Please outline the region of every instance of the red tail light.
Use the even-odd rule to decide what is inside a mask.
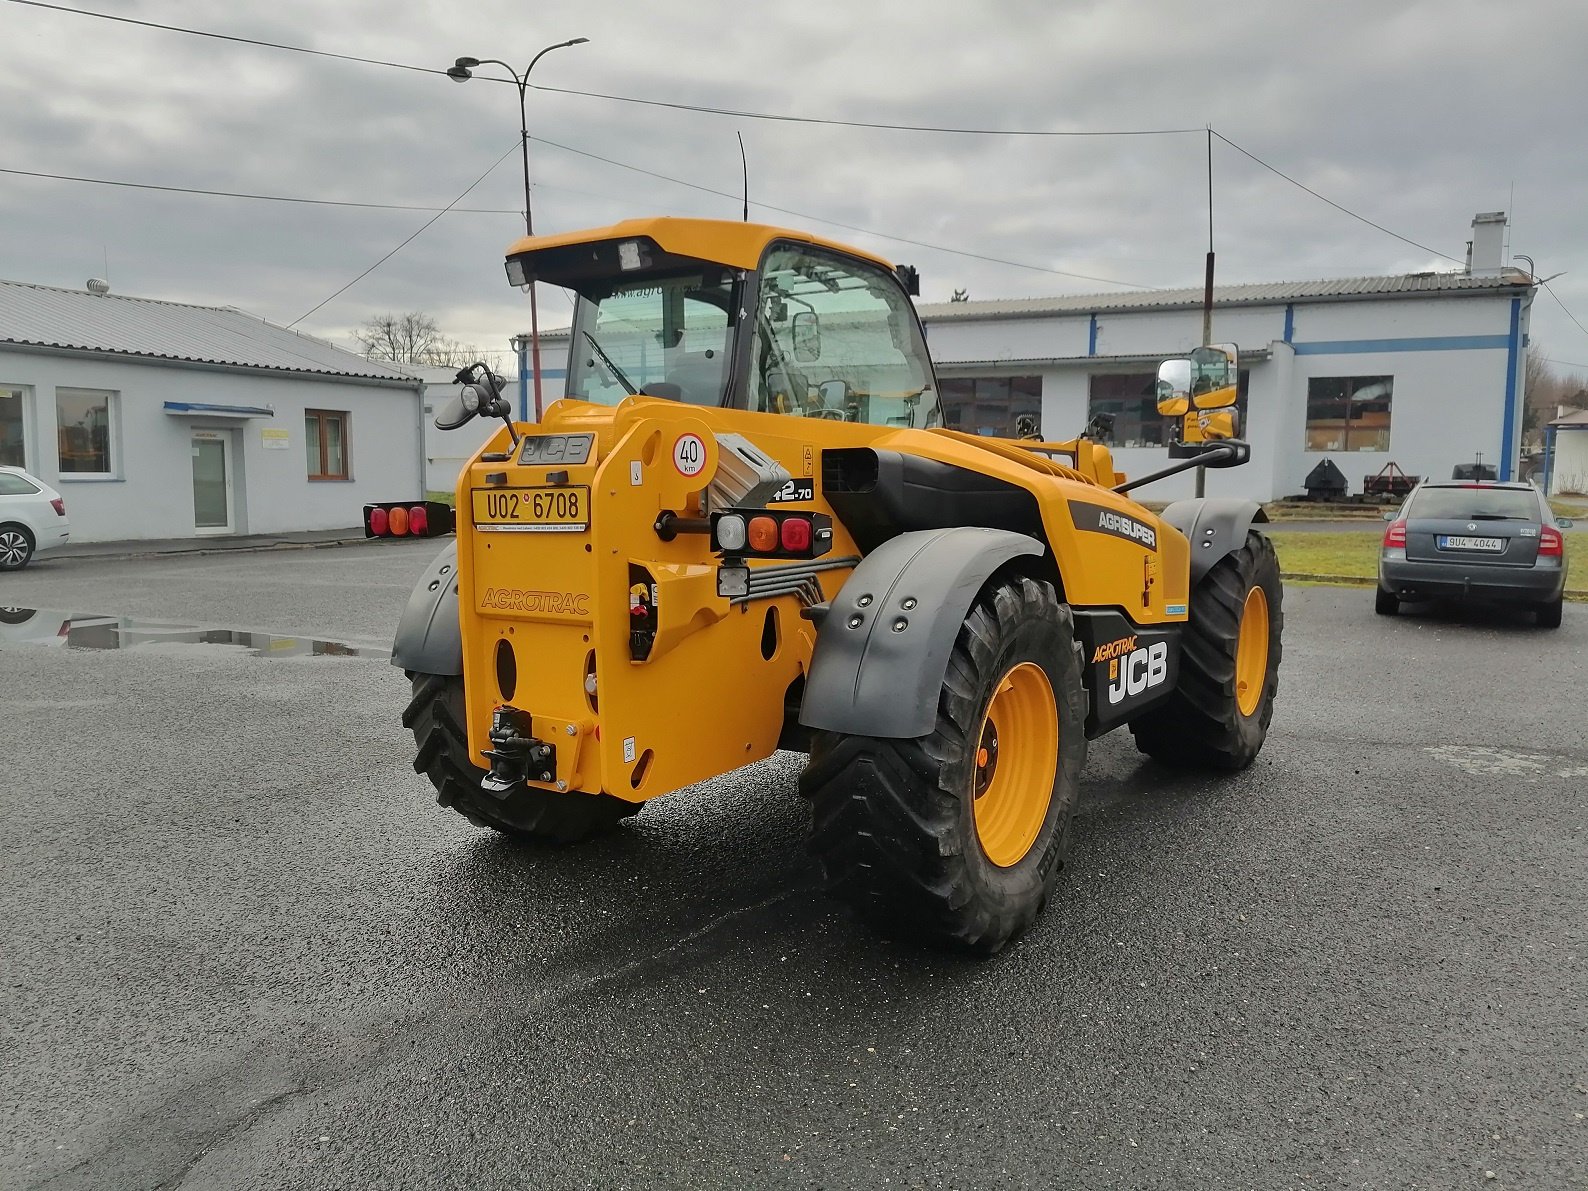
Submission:
[[[61,516],[65,516],[65,509],[64,500],[60,498],[56,498],[49,501],[57,514]]]
[[[1538,553],[1539,557],[1562,557],[1564,553],[1563,538],[1559,531],[1553,527],[1545,526],[1541,528]]]
[[[1391,523],[1388,527],[1383,540],[1383,548],[1406,548],[1406,522],[1403,518]]]
[[[364,524],[366,536],[372,538],[395,537],[432,537],[453,533],[455,526],[454,510],[444,503],[427,501],[419,502],[408,501],[368,505],[364,506]]]
[[[780,541],[782,550],[797,553],[802,553],[809,550],[812,538],[812,526],[810,521],[801,517],[792,517],[782,521],[780,528]]]

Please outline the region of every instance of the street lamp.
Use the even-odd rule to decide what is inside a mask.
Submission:
[[[532,209],[527,124],[526,97],[529,77],[539,59],[553,50],[587,43],[589,39],[580,37],[546,47],[537,53],[520,76],[509,64],[500,60],[459,57],[446,74],[455,81],[461,83],[473,78],[472,69],[485,64],[493,64],[505,68],[517,86],[520,102],[522,163],[525,204],[526,235],[533,235]],[[538,317],[535,286],[532,281],[527,287],[530,299],[531,327],[536,422],[540,420],[542,409],[541,374],[538,335]]]

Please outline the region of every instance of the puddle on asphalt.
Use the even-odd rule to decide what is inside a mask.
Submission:
[[[274,658],[318,656],[389,658],[389,650],[310,638],[141,619],[44,609],[0,607],[0,645],[37,645],[98,650],[124,650],[159,644],[209,645],[242,647],[257,656]]]

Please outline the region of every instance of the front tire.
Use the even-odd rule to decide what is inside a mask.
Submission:
[[[1085,755],[1085,696],[1072,616],[1051,585],[1027,578],[1011,578],[985,587],[961,625],[939,693],[934,731],[910,741],[819,732],[800,785],[814,806],[811,850],[822,863],[828,889],[883,932],[916,934],[955,948],[992,954],[1030,925],[1045,903],[1063,863]]]
[[[1281,651],[1283,589],[1275,550],[1265,535],[1249,530],[1245,545],[1213,566],[1191,594],[1189,620],[1183,634],[1178,686],[1166,701],[1130,724],[1138,749],[1159,761],[1173,765],[1236,771],[1250,764],[1262,746],[1272,715]]]
[[[501,800],[484,793],[479,784],[486,771],[473,764],[468,748],[463,680],[460,676],[411,674],[413,697],[403,717],[404,726],[412,730],[419,749],[412,767],[428,777],[437,792],[437,803],[458,812],[475,824],[517,839],[569,844],[614,827],[619,820],[637,813],[641,805],[603,794],[565,793],[524,786]]]

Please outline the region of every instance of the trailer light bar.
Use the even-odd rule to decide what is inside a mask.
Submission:
[[[454,510],[444,503],[429,501],[369,504],[364,507],[364,530],[367,538],[410,537],[435,537],[454,532]]]

